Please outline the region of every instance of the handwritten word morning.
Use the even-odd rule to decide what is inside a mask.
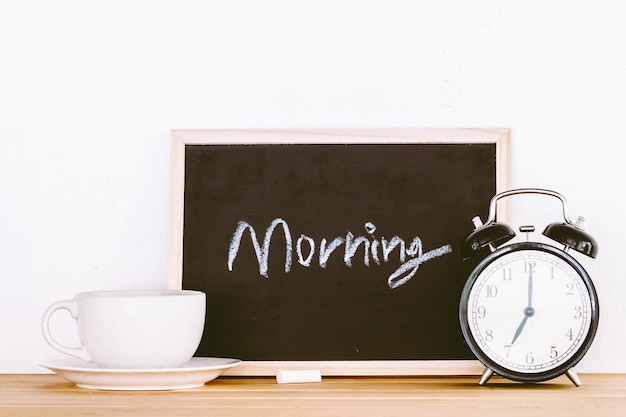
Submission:
[[[365,266],[370,266],[370,259],[377,265],[389,262],[391,253],[398,248],[398,258],[401,264],[388,278],[387,283],[390,288],[394,289],[408,282],[416,273],[420,265],[430,260],[452,252],[452,247],[448,244],[424,253],[422,242],[419,237],[414,237],[408,247],[405,241],[397,235],[388,240],[384,237],[378,239],[373,235],[377,228],[372,222],[365,222],[364,227],[367,235],[355,236],[352,232],[348,231],[345,236],[336,237],[331,240],[324,238],[317,244],[313,238],[301,233],[295,243],[295,250],[298,263],[304,267],[310,267],[315,258],[321,268],[326,268],[330,256],[343,245],[343,261],[347,267],[352,267],[352,261],[359,247],[364,246],[364,256],[363,261]],[[233,272],[233,265],[238,254],[243,237],[248,231],[259,265],[259,274],[265,278],[269,278],[268,272],[269,268],[268,261],[272,237],[277,227],[281,226],[285,240],[285,259],[284,270],[287,274],[291,270],[294,246],[292,235],[287,222],[280,218],[275,218],[265,232],[262,245],[258,239],[254,227],[245,221],[239,221],[230,243],[228,259],[228,271]]]

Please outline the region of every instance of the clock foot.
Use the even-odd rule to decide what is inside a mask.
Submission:
[[[494,372],[489,368],[485,368],[485,369],[479,381],[479,385],[485,385],[492,376],[493,376]]]
[[[572,370],[571,369],[565,372],[566,375],[575,386],[578,387],[582,385],[582,383],[580,379],[576,373]]]

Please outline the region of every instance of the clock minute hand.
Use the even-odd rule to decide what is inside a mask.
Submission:
[[[533,281],[532,270],[531,268],[529,272],[528,287],[528,306],[529,308],[532,307],[532,303],[533,285]]]
[[[532,273],[535,265],[531,265],[529,269],[528,290],[528,306],[524,310],[524,317],[517,329],[514,335],[511,344],[512,346],[520,335],[529,317],[534,316],[534,309],[532,306],[533,284],[533,278]]]

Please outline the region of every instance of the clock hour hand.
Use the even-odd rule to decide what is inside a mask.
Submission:
[[[535,313],[535,309],[531,306],[529,306],[524,309],[524,317],[517,329],[514,335],[512,340],[511,345],[515,342],[520,335],[529,317],[532,317]]]
[[[523,319],[517,329],[515,333],[511,342],[511,345],[515,344],[514,343],[520,335],[529,316],[527,315],[525,315]]]

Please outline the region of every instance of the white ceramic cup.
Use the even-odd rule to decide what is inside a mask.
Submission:
[[[42,321],[42,330],[45,340],[54,348],[61,352],[93,363],[102,368],[129,369],[156,369],[181,367],[190,360],[199,345],[203,332],[205,319],[206,299],[205,293],[191,290],[115,290],[78,293],[72,300],[58,301],[50,306],[44,314]],[[52,335],[50,329],[50,317],[58,310],[67,310],[76,321],[81,347],[69,347],[57,341]]]

